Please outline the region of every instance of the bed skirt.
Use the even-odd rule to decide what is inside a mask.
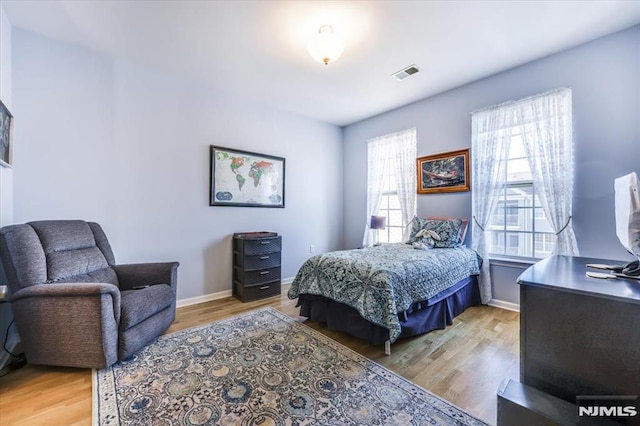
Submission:
[[[447,325],[451,325],[455,317],[471,306],[481,304],[477,276],[470,276],[460,281],[450,288],[439,293],[426,301],[416,303],[407,310],[398,315],[402,328],[400,338],[422,334],[437,329],[444,329]],[[322,296],[306,294],[300,294],[297,305],[300,309],[300,315],[316,322],[325,323],[329,329],[341,331],[362,339],[373,345],[381,344],[389,340],[389,330],[366,320],[353,308]]]

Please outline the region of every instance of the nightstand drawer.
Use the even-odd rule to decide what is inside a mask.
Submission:
[[[256,255],[250,255],[244,256],[240,253],[236,252],[234,254],[234,265],[235,265],[246,271],[261,269],[266,269],[281,266],[281,253],[279,252]]]
[[[244,255],[255,255],[279,252],[281,251],[281,237],[275,237],[273,238],[264,238],[244,241],[243,248]]]
[[[268,282],[281,279],[281,268],[279,267],[269,269],[250,271],[243,271],[238,268],[235,268],[235,274],[234,279],[242,282],[245,286]]]
[[[245,287],[242,289],[243,295],[243,301],[257,300],[263,298],[278,295],[281,293],[281,284],[280,280],[275,282],[267,283],[254,286]]]

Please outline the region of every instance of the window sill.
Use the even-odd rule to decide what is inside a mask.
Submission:
[[[507,267],[526,268],[538,262],[543,259],[527,258],[516,257],[500,256],[493,255],[489,257],[489,261],[490,265],[502,266]]]

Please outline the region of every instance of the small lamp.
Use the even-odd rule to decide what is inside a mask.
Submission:
[[[370,225],[370,229],[375,230],[375,241],[374,245],[379,245],[379,236],[378,234],[379,230],[384,230],[386,227],[386,217],[384,216],[371,216]]]

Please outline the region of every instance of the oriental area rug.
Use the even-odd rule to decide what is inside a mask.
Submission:
[[[486,424],[396,374],[272,308],[264,308],[223,320],[162,336],[135,355],[106,369],[94,371],[93,398],[93,425],[376,425],[483,425]]]

